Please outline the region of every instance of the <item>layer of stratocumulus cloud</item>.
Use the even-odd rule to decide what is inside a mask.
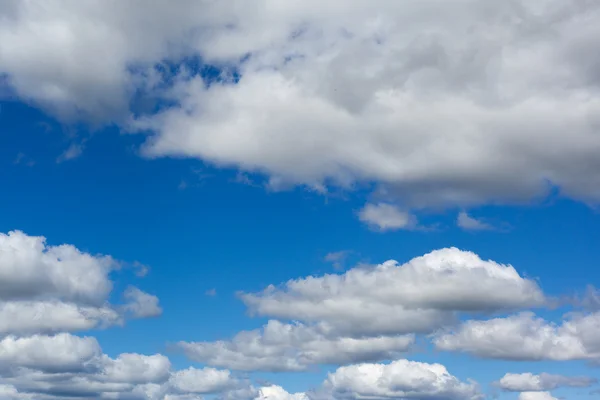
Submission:
[[[600,138],[596,133],[600,125],[599,70],[600,3],[593,1],[549,1],[408,0],[335,0],[324,3],[316,0],[201,1],[181,0],[176,2],[40,0],[29,1],[9,0],[0,4],[0,75],[15,95],[64,118],[77,117],[96,122],[118,121],[124,128],[148,132],[147,156],[185,156],[265,174],[274,181],[322,187],[330,183],[347,187],[356,182],[375,182],[384,186],[386,195],[409,208],[523,201],[545,195],[551,186],[558,186],[564,195],[590,202],[600,201],[599,157]],[[174,77],[169,67],[191,58],[237,74],[235,78],[210,83],[193,68]],[[131,100],[142,92],[174,104],[158,113],[129,118]]]
[[[261,292],[240,294],[242,299],[252,312],[273,317],[303,321],[324,323],[329,329],[354,335],[427,332],[453,321],[457,312],[490,312],[540,306],[546,302],[545,296],[535,281],[524,278],[511,266],[483,260],[474,253],[449,248],[435,251],[401,265],[394,260],[372,267],[356,267],[342,274],[335,274],[291,280],[281,287],[270,286]]]

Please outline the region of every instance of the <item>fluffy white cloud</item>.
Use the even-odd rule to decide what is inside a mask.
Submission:
[[[273,386],[264,387],[259,390],[259,395],[253,400],[309,400],[309,397],[304,393],[299,393],[291,394],[286,391],[280,386],[273,385]]]
[[[122,323],[122,316],[112,308],[107,306],[99,307],[91,307],[51,300],[49,301],[20,301],[0,302],[0,336],[11,334],[17,334],[54,333],[64,331],[83,331],[98,327],[102,327]]]
[[[561,387],[586,387],[590,386],[596,382],[596,380],[588,377],[573,377],[543,373],[539,375],[535,375],[531,373],[516,374],[508,373],[497,383],[499,387],[506,391],[521,392],[549,391]]]
[[[113,359],[103,353],[95,338],[87,337],[79,337],[64,333],[53,336],[37,335],[23,338],[7,337],[0,342],[0,395],[3,390],[15,398],[25,398],[29,395],[36,399],[61,399],[65,397],[146,400],[163,400],[169,396],[173,399],[193,398],[198,393],[219,393],[231,390],[244,390],[246,385],[231,376],[230,372],[211,368],[199,369],[191,368],[173,372],[169,359],[161,354],[145,355],[130,353],[121,354]]]
[[[19,231],[13,231],[6,234],[0,233],[0,300],[56,298],[62,300],[81,302],[97,305],[103,303],[112,289],[112,283],[108,277],[108,273],[118,265],[114,260],[106,256],[94,256],[80,251],[72,245],[47,246],[45,238],[29,236]]]
[[[116,359],[112,359],[104,355],[102,362],[102,380],[113,382],[141,383],[164,382],[169,378],[170,374],[171,363],[167,357],[159,354],[148,356],[137,354],[124,353],[119,355]]]
[[[38,335],[22,338],[17,338],[12,336],[6,337],[0,341],[0,370],[5,367],[12,368],[21,367],[43,371],[60,372],[73,372],[82,371],[101,354],[101,349],[95,338],[89,337],[79,337],[64,333],[53,336],[44,336]]]
[[[408,350],[415,340],[413,335],[391,336],[364,338],[357,338],[330,336],[318,327],[311,327],[300,324],[285,324],[271,319],[261,330],[245,331],[239,333],[230,341],[179,343],[179,347],[183,349],[187,356],[194,360],[215,366],[238,370],[295,371],[305,370],[309,365],[324,364],[348,364],[358,362],[387,360],[395,358]]]
[[[596,334],[600,328],[600,313],[569,315],[561,325],[557,325],[536,317],[532,312],[525,312],[513,316],[482,321],[467,321],[454,331],[440,333],[433,339],[437,348],[443,350],[468,352],[480,357],[514,360],[559,360],[596,359],[600,358],[600,337]]]
[[[121,307],[109,304],[108,300],[113,284],[108,275],[121,265],[109,256],[96,256],[82,252],[72,245],[48,246],[44,237],[29,236],[20,231],[12,231],[7,234],[0,233],[0,337],[7,335],[30,335],[38,333],[46,334],[67,331],[83,331],[122,323],[125,312],[133,318],[141,318],[159,315],[161,311],[158,298],[132,286],[127,289],[124,296],[128,303]]]
[[[242,0],[157,2],[132,1],[10,0],[0,5],[0,73],[21,98],[30,100],[61,115],[81,115],[97,121],[118,119],[129,112],[129,104],[135,89],[168,85],[154,66],[164,60],[178,63],[182,56],[200,57],[205,62],[232,67],[241,77],[238,82],[210,86],[199,76],[183,79],[167,92],[176,105],[158,114],[136,120],[132,129],[149,129],[153,132],[145,153],[158,156],[171,155],[195,157],[217,164],[264,172],[275,180],[321,187],[325,182],[348,186],[356,181],[379,182],[387,194],[407,207],[466,205],[479,203],[528,200],[547,193],[550,185],[557,185],[565,195],[593,202],[600,200],[598,169],[600,106],[597,70],[600,64],[598,48],[600,5],[596,2],[543,1],[413,0],[400,3],[394,0],[360,0],[327,2],[259,0],[250,4]]]
[[[452,400],[474,400],[483,398],[477,386],[473,383],[464,383],[449,373],[443,365],[422,363],[405,360],[399,360],[389,364],[364,364],[342,367],[329,375],[316,398],[330,398],[342,400],[359,399],[421,399],[436,398]]]
[[[172,374],[169,383],[177,391],[202,394],[221,392],[232,387],[232,378],[230,372],[226,370],[219,370],[212,368],[205,368],[201,370],[193,368],[178,371]]]
[[[261,292],[240,296],[253,313],[281,318],[325,323],[337,331],[374,334],[414,332],[426,332],[436,327],[452,321],[456,311],[491,311],[541,305],[546,301],[542,292],[534,281],[522,278],[512,266],[483,260],[473,253],[450,248],[435,251],[401,265],[394,260],[372,267],[358,267],[339,275],[334,274],[288,281],[282,289],[270,286]]]
[[[551,393],[547,392],[524,392],[519,394],[519,396],[518,400],[560,400],[555,397],[552,396]]]

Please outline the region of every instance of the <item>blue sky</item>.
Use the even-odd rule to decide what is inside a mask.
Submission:
[[[235,399],[268,400],[441,399],[592,399],[600,378],[600,300],[597,250],[600,246],[598,135],[598,87],[590,70],[600,62],[587,54],[598,49],[593,40],[600,7],[590,4],[570,9],[553,0],[536,8],[515,0],[515,8],[456,0],[446,4],[381,1],[379,9],[357,0],[355,11],[334,0],[325,11],[313,2],[277,6],[265,0],[248,9],[235,1],[158,3],[149,8],[136,1],[118,11],[99,3],[45,2],[8,2],[0,7],[6,26],[0,29],[0,234],[0,332],[0,399]],[[529,24],[551,20],[533,36],[495,18],[497,14]],[[43,319],[29,317],[31,308],[42,307]],[[430,6],[447,7],[443,19]],[[72,251],[56,255],[65,243]],[[380,264],[396,259],[390,270]],[[461,25],[481,34],[468,35]],[[83,314],[66,314],[66,306]],[[223,75],[236,70],[235,80]]]

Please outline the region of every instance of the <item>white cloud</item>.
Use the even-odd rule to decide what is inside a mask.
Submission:
[[[116,359],[112,359],[106,356],[102,359],[102,379],[111,382],[124,382],[136,384],[159,382],[164,382],[169,378],[170,374],[171,363],[167,357],[159,354],[148,356],[130,353],[125,353],[119,355]]]
[[[135,287],[129,286],[124,293],[124,297],[129,302],[125,305],[125,309],[129,312],[132,313],[135,318],[142,318],[155,317],[162,314],[162,309],[159,305],[159,300],[156,296],[146,293]]]
[[[167,84],[153,66],[164,60],[176,63],[184,56],[198,56],[208,63],[233,65],[241,75],[239,83],[207,86],[199,76],[183,81],[167,92],[177,106],[136,121],[133,128],[149,128],[154,132],[147,144],[147,155],[195,157],[214,164],[262,172],[279,181],[316,186],[334,184],[349,187],[355,182],[378,182],[406,208],[523,201],[544,195],[551,185],[559,186],[565,196],[593,202],[600,200],[598,169],[600,111],[597,45],[600,10],[598,2],[529,1],[417,0],[399,3],[394,0],[362,0],[321,2],[260,0],[250,4],[241,0],[157,2],[132,1],[122,2],[50,0],[21,2],[12,0],[0,5],[0,72],[20,97],[61,115],[80,116],[96,121],[124,120],[134,91]]]
[[[543,373],[538,375],[530,373],[514,374],[508,373],[496,384],[504,390],[515,392],[536,392],[553,390],[559,387],[589,387],[597,381],[588,377],[573,377]]]
[[[193,368],[189,368],[175,372],[171,377],[169,382],[172,387],[177,390],[183,392],[202,394],[221,392],[232,387],[232,378],[230,372],[226,370],[219,370],[212,368],[205,368],[201,370]]]
[[[309,400],[309,397],[304,393],[299,393],[291,394],[286,391],[280,386],[273,385],[273,386],[264,387],[259,390],[259,395],[253,400]]]
[[[297,371],[306,370],[310,365],[327,364],[348,364],[357,362],[386,360],[397,358],[400,354],[409,350],[415,339],[413,335],[406,335],[390,337],[354,338],[348,337],[330,336],[317,327],[311,327],[300,324],[285,324],[271,319],[261,330],[245,331],[240,332],[231,341],[201,342],[180,342],[178,346],[193,360],[215,366],[238,370],[254,371],[258,370],[273,371]]]
[[[600,328],[600,313],[596,313],[584,315],[578,314],[571,315],[560,325],[547,322],[530,312],[525,312],[505,318],[499,318],[483,321],[467,321],[454,331],[437,334],[433,341],[438,349],[450,351],[464,351],[480,357],[514,360],[559,360],[596,359],[600,358],[600,337],[596,334]]]
[[[13,231],[6,234],[0,233],[0,300],[27,299],[45,298],[49,296],[63,300],[84,302],[97,305],[103,303],[112,289],[112,283],[108,277],[108,273],[118,265],[112,258],[105,256],[94,256],[80,251],[72,245],[47,246],[45,238],[29,236],[19,231]]]
[[[370,203],[365,205],[363,209],[359,211],[359,219],[370,226],[381,231],[389,231],[403,229],[411,229],[416,227],[417,223],[416,217],[407,212],[401,210],[394,205],[382,203],[372,204]]]
[[[246,385],[231,376],[230,372],[211,368],[199,369],[191,368],[173,372],[169,359],[161,354],[147,355],[128,353],[121,354],[113,359],[104,354],[94,337],[79,337],[64,333],[53,336],[36,335],[22,338],[6,337],[0,343],[0,395],[3,390],[15,398],[29,398],[26,394],[32,394],[34,399],[60,399],[64,397],[151,400],[163,400],[169,396],[173,399],[195,398],[191,396],[201,393],[221,393],[230,390],[242,390]]]
[[[120,263],[109,256],[93,255],[81,251],[71,245],[48,246],[44,237],[29,236],[20,231],[12,231],[7,234],[0,233],[0,338],[5,335],[23,335],[56,333],[66,331],[83,331],[123,323],[124,312],[135,318],[143,318],[159,315],[162,310],[158,305],[159,299],[134,287],[128,288],[124,295],[128,303],[120,307],[108,303],[113,284],[109,276],[111,272],[119,268]]]
[[[0,337],[4,335],[15,334],[55,333],[63,331],[83,331],[98,327],[104,327],[122,323],[122,317],[113,309],[107,306],[99,307],[91,307],[51,300],[47,301],[34,301],[18,300],[20,301],[0,302]]]
[[[252,312],[262,315],[309,322],[321,322],[338,331],[356,334],[396,334],[410,332],[426,332],[453,321],[456,312],[493,311],[543,305],[545,301],[542,291],[534,281],[522,278],[512,266],[483,260],[473,253],[450,248],[435,251],[401,265],[394,261],[388,261],[378,266],[354,268],[340,275],[333,274],[290,280],[282,287],[269,286],[263,292],[240,295]]]
[[[449,373],[443,365],[423,363],[405,360],[399,360],[389,364],[362,364],[339,368],[329,375],[323,386],[321,394],[317,398],[330,398],[342,400],[349,399],[414,399],[441,398],[449,400],[469,400],[484,399],[475,383],[464,383]]]
[[[82,338],[65,333],[52,336],[45,336],[37,335],[29,337],[19,338],[11,336],[6,337],[0,341],[0,357],[1,365],[0,370],[5,366],[10,368],[23,367],[43,371],[66,372],[75,372],[84,370],[86,365],[100,355],[100,347],[95,338],[89,337]]]
[[[461,228],[465,230],[475,231],[488,230],[494,230],[495,228],[491,225],[487,223],[473,217],[463,211],[458,214],[457,221],[457,225]]]
[[[555,397],[552,396],[551,393],[547,392],[524,392],[519,394],[519,396],[518,400],[560,400]]]

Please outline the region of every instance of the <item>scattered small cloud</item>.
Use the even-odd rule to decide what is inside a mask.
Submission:
[[[418,222],[415,216],[391,204],[385,203],[368,203],[358,213],[359,219],[370,227],[383,232],[404,229],[410,230],[418,228]]]
[[[67,161],[77,158],[83,153],[84,145],[80,144],[73,143],[58,157],[56,161],[57,163],[61,163]]]
[[[16,165],[24,165],[30,167],[34,166],[35,165],[35,161],[31,158],[25,154],[21,152],[19,152],[16,157],[13,163]]]
[[[207,290],[205,293],[206,296],[213,297],[217,295],[217,292],[215,288],[210,288],[212,289]]]
[[[485,231],[496,230],[496,228],[490,224],[486,222],[481,219],[474,218],[464,211],[461,211],[458,215],[456,222],[457,226],[465,230],[472,231]]]
[[[131,313],[134,318],[146,318],[160,316],[163,310],[160,306],[158,297],[147,293],[133,286],[129,286],[124,293],[124,298],[128,301],[124,308],[127,311]]]
[[[336,270],[340,270],[344,268],[344,263],[349,255],[352,253],[348,250],[341,250],[343,251],[331,252],[325,255],[324,261],[331,263]]]
[[[136,276],[141,277],[145,277],[148,273],[150,269],[149,266],[146,265],[138,261],[133,262],[133,266],[136,270],[135,272]]]

